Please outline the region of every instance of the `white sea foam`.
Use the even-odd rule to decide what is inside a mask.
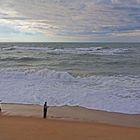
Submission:
[[[27,51],[25,50],[35,51],[37,50],[42,51],[46,51],[48,53],[56,53],[61,54],[59,53],[66,54],[89,54],[104,55],[118,55],[123,53],[129,50],[125,48],[112,48],[106,47],[108,48],[102,47],[95,47],[79,48],[81,47],[75,48],[59,48],[43,47],[29,47],[14,46],[12,47],[6,47],[1,50],[12,51],[18,50],[25,51],[23,50]]]
[[[140,113],[140,78],[136,76],[99,76],[83,77],[85,78],[79,77],[74,77],[68,73],[45,69],[46,70],[11,70],[13,69],[7,70],[4,69],[0,71],[0,88],[1,90],[0,95],[0,99],[5,102],[28,103],[35,103],[42,104],[47,98],[49,105],[58,105],[56,106],[65,105],[77,105],[85,107],[90,108],[109,111],[127,113],[132,114],[136,114]]]
[[[30,51],[37,50],[41,50],[39,51],[43,50],[42,51],[46,50],[46,51],[51,49],[52,48],[44,47],[30,47],[24,46],[26,47],[22,46],[23,47],[19,46],[12,46],[8,47],[5,47],[1,49],[4,50],[8,51],[17,50],[32,50]]]
[[[123,53],[127,51],[128,51],[128,49],[120,48],[110,48],[96,47],[91,47],[87,48],[69,48],[59,49],[49,50],[49,52],[54,53],[52,52],[59,53],[74,54],[89,54],[104,55],[120,55],[118,54]]]

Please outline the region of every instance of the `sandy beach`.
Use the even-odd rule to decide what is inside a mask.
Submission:
[[[3,111],[0,116],[0,140],[41,140],[45,139],[50,140],[66,140],[64,139],[71,140],[86,140],[84,139],[93,140],[119,140],[140,140],[140,115],[129,115],[116,113],[112,113],[101,111],[91,110],[79,107],[71,107],[67,106],[57,107],[49,107],[48,116],[47,120],[42,118],[42,106],[38,105],[32,105],[10,104],[2,104]]]

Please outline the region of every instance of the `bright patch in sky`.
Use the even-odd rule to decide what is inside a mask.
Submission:
[[[140,41],[140,0],[0,0],[0,41],[4,42],[7,41],[53,41],[118,41]]]

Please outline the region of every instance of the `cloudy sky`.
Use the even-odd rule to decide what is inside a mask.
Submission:
[[[85,41],[104,42],[108,41],[127,42],[131,42],[140,41],[140,0],[0,0],[0,42],[13,41],[13,42],[18,41],[39,41],[37,42],[46,41],[44,42],[51,41]]]

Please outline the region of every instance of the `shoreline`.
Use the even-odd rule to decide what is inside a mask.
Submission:
[[[47,106],[50,108],[58,107],[57,108],[61,107],[59,108],[64,107],[72,107],[73,108],[74,107],[81,108],[89,110],[98,111],[110,113],[113,113],[125,115],[140,115],[140,113],[129,113],[117,112],[113,111],[115,112],[104,110],[102,110],[94,109],[82,106],[76,105],[71,106],[73,105],[61,105],[59,106]],[[15,103],[9,102],[7,103],[1,103],[1,105],[16,105],[23,106],[21,105],[26,106],[39,106],[43,107],[43,104],[39,104],[35,103],[37,104],[29,103]]]
[[[60,107],[54,106],[50,106],[48,109],[48,119],[53,120],[61,120],[70,121],[87,122],[96,123],[94,122],[100,123],[112,125],[121,126],[127,127],[140,128],[140,114],[127,114],[112,112],[102,111],[84,108],[85,107],[73,106],[58,106]],[[42,118],[43,114],[43,106],[36,104],[29,104],[11,103],[2,103],[2,111],[1,116],[6,116],[21,117],[25,117]]]

